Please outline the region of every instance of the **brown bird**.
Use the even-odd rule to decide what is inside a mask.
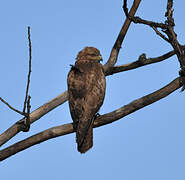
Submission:
[[[99,63],[102,59],[101,55],[99,50],[93,47],[86,47],[78,53],[75,64],[71,69],[68,75],[67,83],[68,83],[69,106],[71,114],[73,120],[74,128],[76,132],[76,137],[77,147],[79,152],[84,153],[90,149],[93,145],[93,123],[96,117],[96,114],[103,103],[105,92],[106,84],[105,75],[103,70],[103,66]]]

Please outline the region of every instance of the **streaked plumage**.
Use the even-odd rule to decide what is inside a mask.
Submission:
[[[93,145],[93,121],[95,116],[102,104],[104,99],[105,93],[106,84],[105,75],[103,70],[103,66],[100,64],[100,60],[101,56],[99,50],[93,47],[87,47],[78,53],[75,64],[71,69],[68,75],[67,84],[68,82],[69,105],[71,114],[74,124],[76,131],[76,140],[78,147],[78,152],[84,153],[90,149]]]

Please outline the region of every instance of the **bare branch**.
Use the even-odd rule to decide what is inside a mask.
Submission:
[[[182,78],[183,87],[182,91],[183,90],[185,89],[185,52],[181,45],[180,44],[177,39],[177,35],[174,30],[175,22],[174,24],[173,13],[173,0],[168,0],[167,5],[167,10],[165,14],[165,15],[167,18],[168,19],[164,22],[166,23],[158,23],[150,21],[144,20],[139,17],[130,16],[128,13],[127,2],[127,0],[124,0],[123,8],[126,16],[133,22],[135,23],[139,23],[147,25],[153,28],[156,33],[166,41],[169,43],[170,43],[174,50],[180,64],[181,69],[179,73]],[[162,31],[169,37],[167,38],[161,33],[156,29],[158,28],[162,28]]]
[[[28,27],[28,34],[29,48],[29,69],[27,81],[26,93],[25,98],[24,104],[23,111],[25,114],[26,105],[28,97],[29,86],[30,84],[31,68],[31,64],[32,52],[31,37],[30,32],[30,27]]]
[[[156,33],[158,35],[163,39],[169,43],[170,43],[169,39],[165,37],[166,36],[162,34],[156,27],[152,27],[153,29]]]
[[[29,119],[29,114],[28,112],[30,112],[30,106],[31,107],[29,103],[30,103],[30,97],[31,99],[30,95],[28,99],[28,93],[30,81],[31,69],[31,46],[30,31],[30,27],[28,27],[28,32],[29,48],[29,70],[27,83],[26,94],[24,103],[23,112],[20,111],[11,106],[10,104],[0,97],[0,100],[5,104],[11,109],[16,112],[24,116],[25,116],[26,119]],[[27,102],[27,107],[29,107],[29,109],[27,109],[28,111],[26,114],[25,110],[26,108],[26,104]],[[28,124],[28,121],[27,122]]]
[[[111,123],[120,119],[140,109],[157,101],[167,96],[182,86],[180,79],[181,78],[177,78],[164,87],[150,94],[136,100],[112,112],[103,115],[98,117],[97,118],[94,123],[94,127],[97,127],[105,125]],[[13,155],[30,147],[37,144],[45,141],[49,139],[68,134],[74,132],[72,123],[68,123],[70,124],[66,124],[48,129],[30,137],[25,139],[10,146],[0,151],[0,161],[1,161]]]
[[[167,18],[167,24],[173,27],[174,25],[175,27],[173,16],[173,8],[172,10],[173,6],[173,0],[168,0],[167,5],[167,10],[165,14],[165,15]]]
[[[182,53],[182,51],[179,43],[177,39],[177,35],[174,31],[174,27],[175,25],[173,17],[173,8],[172,10],[173,4],[173,0],[168,0],[167,6],[167,10],[165,14],[166,18],[167,16],[166,24],[168,25],[165,31],[164,31],[167,35],[172,46],[176,52],[178,59],[179,57]],[[182,61],[181,63],[180,61],[181,67],[183,66],[182,63]]]
[[[39,119],[46,114],[55,108],[67,101],[68,97],[68,94],[66,90],[65,92],[56,97],[43,105],[38,108],[31,113],[30,114],[30,123],[32,123]],[[3,133],[0,136],[0,146],[7,142],[9,140],[23,129],[22,127],[23,123],[21,122],[25,122],[25,117],[17,122],[9,128]]]
[[[137,16],[138,17],[134,17],[134,16],[129,14],[128,11],[127,4],[127,0],[124,0],[123,9],[125,13],[125,14],[127,17],[128,18],[133,22],[135,23],[144,24],[152,27],[156,27],[164,29],[168,28],[167,27],[167,25],[163,23],[159,23],[151,21],[145,20]]]
[[[185,60],[184,56],[185,56],[184,54],[181,46],[177,39],[177,35],[174,31],[174,27],[175,25],[173,17],[173,0],[168,0],[167,7],[167,11],[165,15],[166,17],[167,15],[167,19],[166,23],[168,24],[168,28],[164,31],[167,35],[170,41],[170,43],[174,49],[178,58],[179,62],[181,67],[185,66]]]
[[[161,56],[153,58],[147,58],[142,60],[142,62],[138,57],[138,60],[136,61],[131,63],[118,66],[114,66],[110,72],[106,74],[107,76],[110,75],[121,72],[130,70],[134,69],[147,65],[154,63],[160,62],[167,59],[171,57],[175,54],[175,53],[174,49],[173,51],[171,51]],[[185,46],[183,46],[184,47],[185,49]]]
[[[182,78],[181,79],[183,85],[182,92],[185,88],[185,52],[181,45],[180,44],[177,39],[177,35],[174,30],[175,22],[174,24],[173,13],[173,0],[168,0],[167,6],[167,10],[165,14],[165,15],[167,18],[166,23],[168,26],[166,30],[164,31],[167,35],[169,39],[171,45],[174,49],[177,56],[178,60],[180,64],[181,70],[180,69],[179,73]]]
[[[26,114],[14,108],[6,101],[2,98],[0,96],[0,100],[5,104],[12,110],[22,115],[24,115]]]
[[[124,38],[130,25],[131,21],[127,18],[124,23],[117,38],[115,43],[111,51],[110,56],[108,60],[104,66],[104,70],[106,73],[110,73],[108,72],[111,71],[111,69],[115,64],[117,62],[117,58],[122,44]],[[129,16],[134,16],[141,1],[142,0],[134,0],[134,2],[131,9],[129,13],[131,15]]]

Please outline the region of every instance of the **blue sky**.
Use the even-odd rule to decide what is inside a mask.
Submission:
[[[15,178],[31,180],[44,178],[46,180],[52,179],[56,180],[63,179],[105,179],[110,180],[114,179],[139,180],[173,180],[185,180],[185,133],[184,129],[185,124],[183,116],[185,104],[185,95],[177,90],[173,94],[114,123],[94,129],[94,146],[90,151],[83,155],[76,151],[75,134],[59,137],[32,147],[13,156],[2,162],[0,168],[1,178],[5,180]],[[0,80],[1,84],[0,95],[16,108],[22,109],[25,91],[28,62],[27,26],[31,26],[32,52],[32,72],[30,88],[32,109],[33,110],[65,91],[67,87],[66,80],[67,74],[70,68],[68,64],[73,64],[77,54],[84,46],[94,46],[100,49],[104,62],[108,59],[111,49],[125,18],[122,9],[122,1],[104,0],[84,1],[86,0],[71,1],[55,0],[51,1],[47,0],[32,1],[22,0],[13,1],[7,0],[0,2],[1,27],[0,32],[0,68]],[[174,56],[166,61],[107,77],[107,91],[105,100],[99,114],[103,114],[112,111],[128,103],[137,98],[141,97],[162,87],[178,76],[179,66],[178,59]],[[156,57],[172,50],[171,46],[158,37],[149,27],[132,24],[124,41],[119,55],[117,64],[123,64],[134,61],[144,52],[148,57]],[[20,133],[6,144],[2,148],[48,128],[66,123],[71,123],[71,119],[67,102],[43,117],[32,125],[29,133]],[[166,8],[166,1],[154,0],[156,1],[143,1],[136,14],[145,18],[157,21],[163,21]],[[176,30],[179,41],[183,44],[185,40],[185,34],[184,9],[185,1],[176,1],[174,5],[174,15],[176,23]],[[22,117],[8,109],[4,104],[0,103],[0,134]]]

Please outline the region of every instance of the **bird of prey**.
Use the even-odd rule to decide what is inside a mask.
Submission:
[[[93,145],[93,122],[95,119],[98,111],[103,103],[105,94],[106,84],[105,76],[104,72],[103,67],[100,63],[102,59],[101,55],[99,50],[93,47],[86,47],[78,53],[75,64],[71,69],[68,75],[67,81],[68,85],[69,106],[71,115],[72,116],[74,128],[76,132],[76,136],[77,148],[80,153],[84,153],[90,149]]]

